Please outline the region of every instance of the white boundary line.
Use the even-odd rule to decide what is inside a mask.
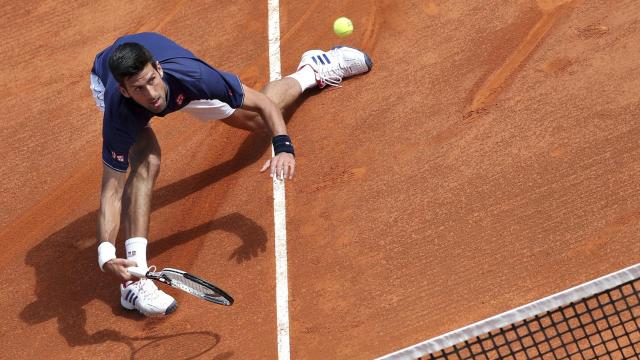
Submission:
[[[279,0],[268,0],[268,27],[269,49],[269,56],[270,78],[271,81],[278,80],[281,78],[281,67],[280,44],[280,30],[279,7]]]
[[[378,358],[375,360],[395,360],[414,359],[438,351],[496,329],[556,308],[606,290],[613,288],[626,282],[640,278],[640,263],[632,266],[544,298],[459,329]]]
[[[277,322],[278,360],[290,360],[290,347],[288,301],[287,249],[286,238],[286,213],[284,180],[279,180],[274,175],[273,180],[274,208],[275,244],[276,274],[276,312]],[[270,80],[272,81],[281,79],[280,39],[279,0],[268,0],[268,23],[269,57]]]

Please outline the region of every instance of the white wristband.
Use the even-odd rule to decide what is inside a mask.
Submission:
[[[111,260],[116,258],[116,250],[115,246],[111,243],[107,241],[101,243],[98,247],[98,261],[100,269],[104,272],[103,266],[107,262]]]

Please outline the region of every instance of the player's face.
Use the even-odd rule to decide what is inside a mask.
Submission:
[[[154,113],[160,113],[166,108],[167,104],[166,98],[167,94],[165,83],[162,80],[163,71],[158,63],[156,70],[150,62],[146,67],[137,74],[127,78],[124,81],[124,87],[121,86],[120,89],[123,95],[132,99],[145,108]]]

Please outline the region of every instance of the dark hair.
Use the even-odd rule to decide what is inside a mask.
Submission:
[[[111,72],[115,79],[121,84],[123,84],[125,79],[138,73],[145,68],[145,66],[150,62],[156,69],[156,64],[150,51],[143,46],[137,43],[127,42],[119,45],[110,56],[108,60],[108,64]]]

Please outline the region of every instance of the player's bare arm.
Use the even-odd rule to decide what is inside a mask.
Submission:
[[[286,125],[281,112],[272,100],[265,95],[244,85],[242,86],[245,94],[242,110],[243,109],[258,113],[270,129],[275,139],[279,136],[287,135]],[[293,179],[295,171],[295,158],[293,154],[288,152],[281,152],[266,162],[260,172],[270,169],[270,176],[277,176],[282,179],[286,178]]]
[[[127,272],[126,268],[137,265],[134,261],[119,258],[115,258],[115,243],[120,223],[120,217],[122,205],[122,198],[126,177],[126,173],[114,170],[103,164],[103,171],[100,201],[100,209],[97,226],[97,237],[101,247],[103,247],[102,253],[104,254],[102,260],[106,260],[102,266],[103,271],[112,273],[122,281],[127,281],[132,279],[131,275]],[[111,257],[109,249],[113,249],[113,258],[109,259]]]

